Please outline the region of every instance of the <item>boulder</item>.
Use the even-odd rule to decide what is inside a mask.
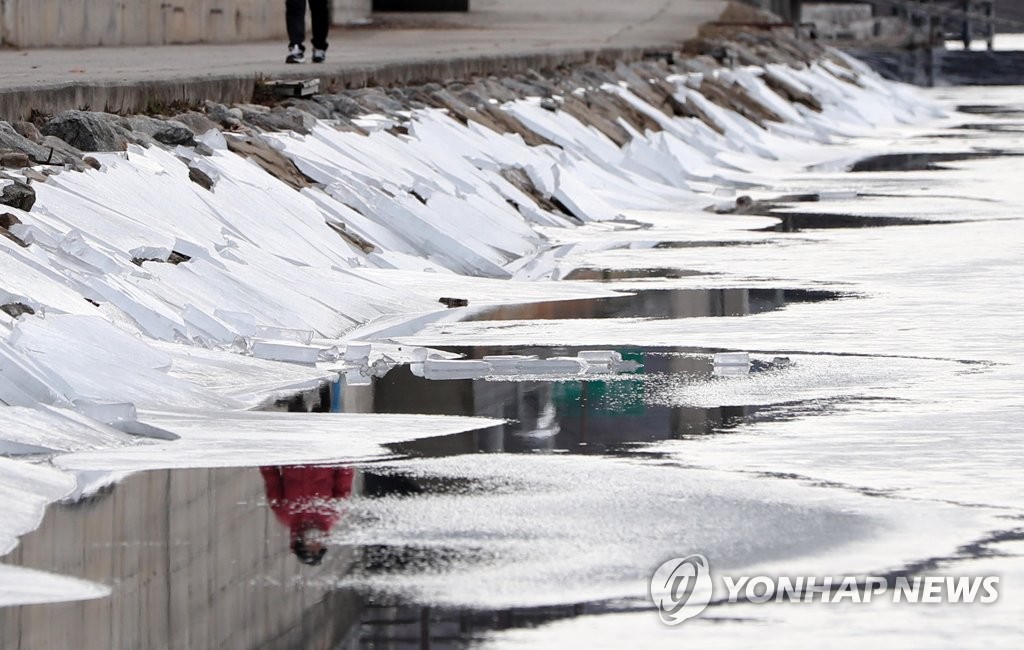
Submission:
[[[207,190],[212,190],[215,183],[213,179],[205,172],[198,168],[189,166],[189,176],[190,180]]]
[[[132,131],[148,135],[154,140],[164,145],[173,146],[181,145],[186,146],[192,146],[196,144],[194,132],[183,123],[171,120],[163,120],[141,115],[126,118],[127,124]]]
[[[209,119],[227,129],[235,129],[242,126],[243,112],[237,108],[229,108],[226,106],[215,102],[207,101],[205,105],[206,114]]]
[[[15,152],[25,153],[34,163],[44,164],[50,161],[50,150],[28,139],[16,131],[11,124],[4,122],[0,122],[0,151]],[[64,162],[55,160],[52,162]]]
[[[173,120],[182,123],[195,134],[200,135],[204,134],[211,130],[219,128],[219,125],[202,113],[195,111],[189,111],[174,116]]]
[[[76,169],[80,171],[83,169],[82,160],[84,156],[83,152],[67,143],[59,138],[52,136],[44,136],[42,139],[42,145],[49,153],[48,155],[53,163],[57,164],[61,163],[70,164]]]
[[[294,131],[305,135],[310,133],[316,123],[316,118],[308,113],[296,108],[279,106],[268,110],[264,107],[256,105],[246,105],[239,107],[243,113],[243,121],[247,124],[266,131]]]
[[[41,129],[42,134],[56,137],[82,151],[123,151],[126,146],[126,140],[112,122],[112,116],[100,113],[81,111],[68,111],[52,117]]]
[[[34,205],[36,198],[36,194],[33,188],[27,184],[18,180],[14,180],[13,184],[4,186],[0,195],[0,204],[5,205],[25,211],[30,211]]]
[[[40,143],[42,139],[42,135],[37,127],[32,122],[19,121],[11,123],[11,125],[15,131],[27,139],[35,143]]]
[[[19,152],[0,153],[0,167],[11,168],[17,168],[19,169],[31,166],[31,160],[27,154]]]

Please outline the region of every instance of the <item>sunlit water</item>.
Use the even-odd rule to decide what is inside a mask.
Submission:
[[[722,217],[696,236],[687,215],[634,215],[654,228],[598,235],[624,243],[615,250],[564,255],[558,273],[637,292],[634,297],[543,304],[477,313],[463,322],[432,325],[404,342],[450,348],[471,355],[522,353],[557,356],[610,347],[643,364],[639,371],[587,381],[534,378],[428,381],[401,367],[371,385],[293,401],[291,408],[493,416],[509,421],[493,429],[393,446],[394,459],[355,468],[351,475],[315,467],[302,475],[312,481],[351,481],[330,521],[329,547],[322,565],[303,566],[289,550],[288,518],[275,510],[267,473],[254,469],[146,472],[81,502],[57,506],[7,561],[109,583],[114,596],[99,601],[0,610],[1,647],[611,647],[848,646],[852,641],[886,647],[1016,647],[1024,631],[1024,423],[1022,319],[1024,260],[1019,156],[932,158],[905,170],[821,171],[785,178],[754,198],[823,191],[822,200],[775,207],[801,215],[776,231],[761,217]],[[665,559],[702,552],[718,573],[740,575],[999,575],[1001,599],[993,605],[721,604],[676,629],[662,625],[646,595],[649,576]],[[908,132],[903,140],[871,143],[885,153],[1023,152],[1024,89],[946,90],[939,97],[951,105],[987,106],[960,117],[965,128]],[[714,352],[751,351],[760,371],[736,376],[715,375]],[[585,230],[561,234],[568,242],[598,236]]]

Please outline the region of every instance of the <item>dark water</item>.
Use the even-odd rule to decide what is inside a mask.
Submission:
[[[437,608],[335,586],[344,577],[444,565],[443,552],[414,547],[348,546],[330,547],[319,566],[304,565],[291,549],[291,527],[276,510],[264,472],[255,468],[160,471],[135,474],[85,500],[51,507],[39,529],[26,536],[5,562],[109,584],[113,596],[97,601],[0,609],[0,648],[461,648],[483,633],[623,607],[612,603],[580,603],[569,606],[486,611]],[[639,370],[609,379],[561,381],[425,380],[401,366],[368,386],[352,387],[336,384],[276,404],[278,410],[473,415],[506,419],[501,427],[393,445],[394,454],[412,458],[487,453],[643,454],[637,443],[721,434],[751,419],[785,419],[823,410],[823,404],[736,405],[710,409],[663,406],[652,399],[650,386],[667,377],[712,380],[711,350],[618,348],[625,358],[642,364]],[[636,295],[594,300],[578,300],[499,308],[476,316],[483,319],[738,316],[785,308],[789,303],[840,299],[845,296],[829,292],[752,289],[701,291],[642,291]],[[352,475],[353,484],[330,515],[330,526],[346,525],[344,501],[487,489],[473,484],[402,476],[368,464],[355,468],[285,468],[290,480],[301,482]],[[474,359],[490,354],[574,355],[579,348],[461,348],[454,350]]]

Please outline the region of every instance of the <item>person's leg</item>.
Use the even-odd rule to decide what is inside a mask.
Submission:
[[[312,30],[312,44],[315,50],[327,50],[328,46],[327,40],[331,22],[329,0],[309,0],[311,14]]]
[[[290,46],[298,45],[304,51],[305,31],[306,0],[286,0],[286,22]]]

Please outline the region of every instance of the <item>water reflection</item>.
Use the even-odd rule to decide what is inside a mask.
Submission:
[[[327,550],[324,540],[343,514],[343,502],[352,495],[355,473],[353,469],[338,467],[291,466],[287,467],[261,467],[260,471],[264,479],[267,501],[277,518],[290,532],[290,548],[300,561],[309,565],[320,565]]]
[[[136,475],[85,500],[51,507],[40,529],[26,536],[5,562],[110,584],[112,597],[96,601],[0,609],[0,647],[44,649],[84,648],[415,647],[462,647],[485,632],[603,610],[603,604],[502,611],[443,610],[378,599],[377,595],[337,587],[351,573],[391,572],[447,559],[409,546],[325,546],[327,533],[344,540],[345,527],[360,525],[345,514],[352,499],[403,498],[466,487],[418,477],[376,473],[371,468],[277,466],[245,469],[155,471]],[[665,406],[651,401],[650,383],[665,377],[714,382],[710,351],[626,348],[616,350],[643,367],[634,373],[604,378],[434,381],[415,376],[404,366],[361,387],[337,383],[279,402],[278,410],[368,413],[409,413],[490,416],[506,420],[499,427],[394,446],[396,452],[420,457],[480,453],[629,453],[632,443],[725,432],[752,417],[786,418],[787,408],[737,405],[709,409]],[[710,291],[645,291],[633,296],[505,308],[478,315],[489,318],[734,316],[782,308],[790,302],[843,298],[828,292],[731,289]],[[454,349],[470,358],[501,354],[535,354],[542,358],[576,355],[580,348],[475,348]]]

